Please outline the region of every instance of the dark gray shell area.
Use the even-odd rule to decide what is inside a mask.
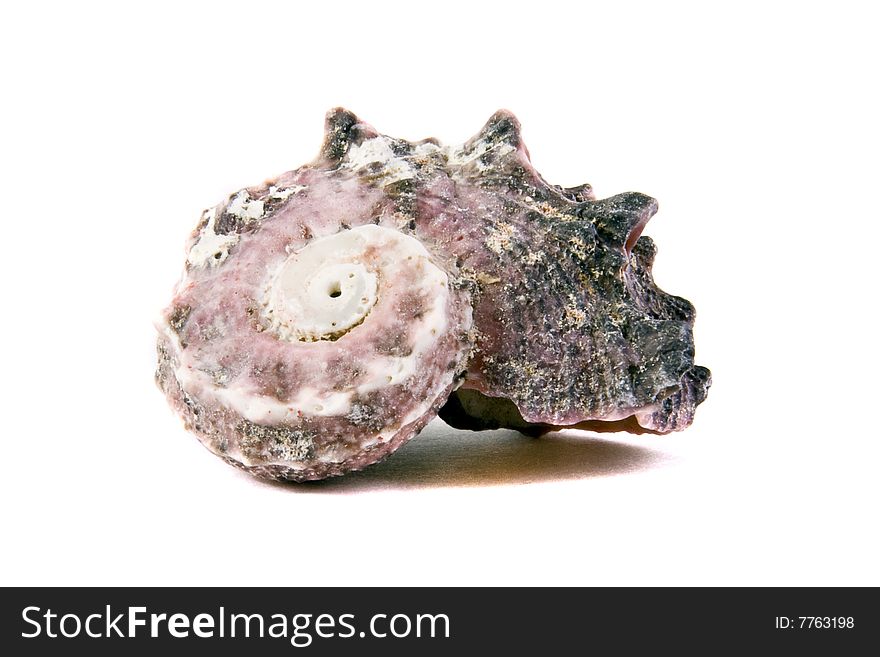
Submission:
[[[461,273],[462,284],[472,286],[476,347],[466,381],[440,415],[457,427],[507,426],[530,431],[568,426],[659,433],[681,430],[691,424],[696,406],[704,400],[712,380],[708,370],[694,364],[694,308],[687,300],[661,291],[650,274],[657,247],[641,231],[657,210],[656,200],[633,191],[597,201],[589,184],[568,190],[549,184],[532,168],[517,119],[503,110],[492,117],[480,133],[460,147],[424,151],[424,143],[387,138],[398,160],[412,166],[412,178],[385,188],[394,201],[397,220]],[[341,110],[331,114],[324,154],[343,163],[349,150],[379,136],[349,112]],[[393,163],[377,162],[361,173],[365,185],[373,185]],[[519,420],[496,403],[462,404],[462,397],[477,399],[477,395],[511,402]]]

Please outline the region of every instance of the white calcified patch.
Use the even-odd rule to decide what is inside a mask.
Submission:
[[[354,170],[367,170],[379,177],[382,187],[399,181],[414,178],[415,170],[405,157],[398,156],[393,152],[388,138],[381,136],[366,140],[358,145],[354,145],[349,148],[344,166]],[[372,167],[376,167],[375,173]]]
[[[269,187],[268,194],[269,198],[277,200],[287,200],[292,195],[294,195],[308,188],[307,186],[301,185],[295,185],[285,188],[278,188],[274,185]]]
[[[194,267],[216,266],[224,261],[228,255],[229,249],[237,243],[239,238],[238,234],[219,235],[215,232],[216,212],[215,207],[204,212],[202,219],[207,222],[189,251],[187,257],[188,263]]]
[[[264,210],[264,202],[260,200],[251,199],[249,192],[246,190],[241,190],[230,202],[226,209],[226,213],[240,218],[247,222],[256,220],[262,217]]]
[[[489,233],[485,241],[488,248],[499,255],[511,247],[511,240],[515,231],[513,226],[507,223],[501,222],[489,229]]]
[[[493,145],[486,141],[480,140],[476,144],[471,151],[467,152],[464,146],[450,146],[445,148],[448,163],[452,166],[463,166],[473,163],[481,171],[488,168],[478,159],[491,150],[495,152],[495,157],[502,157],[516,150],[513,146],[505,142],[497,143]]]
[[[413,150],[413,154],[416,156],[424,157],[440,151],[441,149],[438,145],[431,142],[425,142],[417,145]]]

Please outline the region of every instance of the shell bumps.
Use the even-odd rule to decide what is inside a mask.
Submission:
[[[389,455],[438,415],[454,427],[478,430],[506,427],[534,435],[566,427],[603,431],[666,433],[688,427],[711,382],[709,370],[694,364],[692,304],[658,290],[650,275],[656,248],[641,232],[657,208],[654,199],[632,192],[597,201],[587,184],[570,190],[547,184],[532,167],[515,116],[498,111],[475,137],[456,148],[429,139],[414,143],[381,135],[345,109],[328,113],[324,144],[317,160],[264,184],[240,190],[203,214],[188,243],[185,273],[159,323],[157,382],[174,409],[207,448],[230,463],[263,477],[298,481],[318,479],[360,469]]]

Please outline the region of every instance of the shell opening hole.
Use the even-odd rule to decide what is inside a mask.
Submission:
[[[338,280],[330,285],[327,292],[329,297],[333,298],[337,298],[342,295],[341,289],[341,285]]]

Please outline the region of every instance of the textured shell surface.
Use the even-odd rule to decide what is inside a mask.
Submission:
[[[650,272],[657,249],[641,231],[658,207],[652,198],[632,192],[597,201],[588,184],[568,190],[546,183],[532,166],[514,115],[498,111],[477,135],[460,146],[443,146],[433,139],[411,142],[382,135],[347,110],[329,112],[321,154],[316,160],[261,185],[240,190],[204,213],[188,242],[185,272],[159,325],[157,382],[190,430],[216,455],[259,476],[302,481],[358,470],[387,456],[438,415],[455,427],[471,429],[510,427],[535,435],[562,427],[664,433],[688,427],[711,382],[708,370],[694,364],[692,304],[657,289]]]

